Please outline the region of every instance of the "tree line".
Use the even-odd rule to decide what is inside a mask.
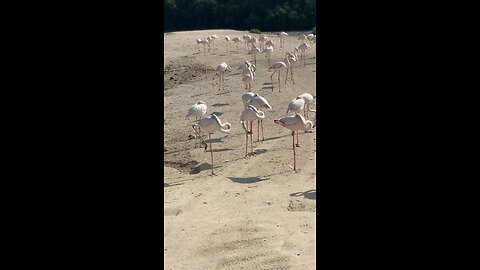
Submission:
[[[175,31],[210,29],[231,29],[242,30],[259,29],[262,31],[280,31],[311,30],[316,24],[316,0],[203,0],[164,0],[164,32]]]

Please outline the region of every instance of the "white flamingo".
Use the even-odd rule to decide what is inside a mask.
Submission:
[[[233,39],[231,40],[236,44],[237,52],[238,54],[238,43],[242,42],[241,41],[240,38],[236,37]]]
[[[196,40],[197,44],[197,48],[199,52],[200,50],[199,45],[202,44],[202,39],[199,38]]]
[[[239,69],[243,70],[242,79],[242,81],[246,84],[245,89],[248,89],[248,91],[251,91],[252,87],[252,84],[254,77],[256,69],[255,65],[248,61],[246,61],[237,69]]]
[[[283,48],[284,46],[285,40],[288,35],[286,32],[281,32],[279,33],[280,39],[280,48]]]
[[[215,45],[215,41],[218,39],[219,39],[217,35],[214,35],[210,36],[210,37],[212,41],[213,49],[215,51],[217,49]]]
[[[259,37],[258,41],[260,45],[260,50],[262,51],[264,50],[265,42],[268,41],[268,37],[264,34],[263,34]]]
[[[231,41],[230,37],[229,36],[225,36],[226,44],[226,50],[228,54],[228,42]]]
[[[220,86],[222,83],[223,81],[223,91],[225,86],[224,79],[224,74],[226,70],[231,70],[231,67],[229,66],[224,62],[223,62],[218,65],[217,64],[216,70],[216,74],[219,75],[219,89],[220,91]]]
[[[298,39],[298,40],[303,41],[307,41],[308,39],[308,38],[305,34],[301,34]]]
[[[270,75],[272,87],[272,93],[274,89],[273,83],[273,79],[272,78],[274,74],[278,71],[278,78],[279,88],[279,92],[281,92],[280,85],[281,85],[280,80],[280,73],[282,69],[287,69],[287,65],[283,62],[277,62],[270,66],[268,70],[269,72],[273,70],[275,71]]]
[[[202,39],[200,43],[204,46],[204,55],[206,55],[205,48],[206,50],[205,45],[208,45],[210,48],[209,41],[208,39]]]
[[[286,55],[285,62],[287,66],[287,70],[286,75],[285,84],[287,84],[288,75],[289,69],[291,74],[291,79],[293,83],[294,84],[295,84],[293,76],[293,67],[292,63],[296,62],[297,61],[295,55],[289,52],[287,52]]]
[[[305,93],[301,95],[298,96],[305,100],[304,112],[304,116],[308,121],[308,111],[313,111],[310,108],[310,104],[312,103],[314,98],[311,94],[307,93]]]
[[[265,45],[263,52],[264,53],[266,58],[267,58],[267,66],[270,67],[270,61],[271,57],[270,56],[273,51],[273,46],[269,46]]]
[[[258,110],[252,105],[248,105],[245,109],[241,114],[240,117],[240,121],[244,130],[246,131],[246,139],[245,158],[248,158],[249,155],[251,156],[255,156],[253,148],[253,140],[252,138],[253,134],[253,130],[252,128],[254,119],[260,121],[258,120],[265,118],[265,115],[263,111]],[[248,146],[248,137],[250,134],[251,152],[248,156],[247,152]],[[250,124],[250,130],[248,130],[248,124]]]
[[[248,99],[246,103],[244,102],[244,96],[242,96],[242,100],[246,106],[251,105],[260,110],[261,109],[272,109],[272,107],[265,98],[255,93],[249,97],[247,95],[245,98],[249,98]],[[257,121],[257,142],[261,141],[259,137],[260,133],[260,125],[261,127],[262,136],[262,140],[263,142],[265,140],[264,135],[263,122],[262,118]]]
[[[305,105],[305,101],[302,97],[298,96],[296,98],[289,102],[288,107],[286,113],[287,115],[289,112],[293,112],[296,114],[302,112],[302,109],[303,111]],[[298,130],[297,132],[297,142],[296,146],[299,147],[301,147],[300,146],[298,142]]]
[[[260,54],[260,49],[256,47],[256,46],[252,44],[252,48],[249,53],[249,54],[253,54],[254,58],[254,63],[256,66],[256,56],[259,52]]]
[[[315,35],[312,40],[313,43],[315,47],[314,50],[314,58],[316,58],[316,35]]]
[[[213,114],[200,120],[198,124],[193,124],[192,127],[197,134],[198,135],[199,135],[199,131],[195,128],[198,126],[198,128],[203,130],[203,131],[208,133],[209,137],[210,148],[212,168],[212,171],[211,176],[218,175],[214,173],[213,151],[211,143],[211,134],[212,134],[218,131],[222,132],[227,133],[230,131],[231,125],[230,123],[222,123],[220,119],[215,115]],[[207,148],[207,143],[205,142],[201,136],[200,137],[201,139],[205,145],[205,151]]]
[[[309,49],[310,49],[310,45],[308,45],[308,44],[304,42],[302,43],[298,46],[298,50],[302,51],[301,59],[300,60],[303,58],[303,63],[305,67],[306,50]]]
[[[249,35],[245,35],[242,37],[245,43],[245,48],[247,52],[248,50],[248,43],[252,37]]]
[[[186,118],[195,117],[195,123],[198,124],[198,123],[202,118],[202,116],[206,114],[207,110],[207,106],[205,102],[201,101],[199,101],[191,106],[188,111],[186,117]],[[195,136],[195,148],[197,144],[197,136]],[[198,131],[201,132],[201,131],[202,130]]]
[[[293,116],[288,116],[278,119],[274,120],[274,123],[278,124],[292,131],[292,143],[294,158],[294,164],[293,168],[295,172],[297,172],[301,169],[297,169],[296,162],[296,148],[294,132],[297,131],[297,135],[299,130],[309,130],[313,127],[313,123],[309,120],[305,120],[302,115],[297,113]],[[298,136],[297,138],[297,145],[298,143]]]
[[[257,39],[256,37],[252,37],[248,42],[248,44],[252,44],[251,45],[252,50],[254,48],[256,43],[257,43]],[[248,52],[248,47],[247,50]]]

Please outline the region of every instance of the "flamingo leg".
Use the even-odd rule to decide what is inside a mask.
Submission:
[[[247,125],[246,138],[246,142],[245,153],[245,157],[243,158],[247,159],[248,157],[248,152],[247,154],[248,150],[248,138],[249,134],[248,127],[248,123],[247,121]]]
[[[286,75],[287,75],[285,80],[285,84],[287,84],[288,77],[288,73],[290,68],[287,68]]]
[[[290,67],[291,75],[291,79],[293,83],[294,84],[295,84],[293,74],[293,67]]]
[[[213,150],[211,144],[211,133],[209,133],[209,137],[210,149],[211,156],[212,170],[212,174],[210,175],[215,176],[216,176],[218,175],[214,173],[214,169],[213,154]]]
[[[294,131],[292,131],[292,142],[294,157],[294,171],[297,171],[296,166],[296,155],[295,140]]]
[[[273,75],[278,71],[276,70],[275,70],[270,77],[271,79],[272,91],[272,93],[274,89],[273,82],[273,78],[272,80]]]
[[[297,140],[296,147],[300,147],[300,146],[298,138],[298,133],[299,133],[297,130],[296,134],[297,132]]]
[[[263,126],[263,120],[260,120],[262,133],[262,141],[266,140],[264,139]]]
[[[257,142],[261,141],[259,140],[260,130],[260,121],[258,118],[257,123]]]
[[[251,156],[255,156],[253,148],[253,121],[250,121],[250,131],[252,131],[251,135],[250,133],[251,150]]]
[[[205,149],[204,147],[205,151],[206,151],[208,145],[205,141],[204,139],[203,141],[203,137],[201,137],[199,133],[196,129],[195,126],[197,125],[193,124],[192,127],[197,135],[198,135],[205,145]]]
[[[278,72],[278,78],[279,88],[279,92],[282,92],[280,91],[281,89],[280,84],[281,86],[280,79],[280,69]]]

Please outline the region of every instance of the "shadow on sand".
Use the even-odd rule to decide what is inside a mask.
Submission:
[[[245,177],[241,178],[235,177],[228,177],[232,182],[245,184],[249,184],[258,182],[263,181],[271,179],[269,178],[263,178],[263,179],[259,177]]]
[[[298,197],[303,196],[307,199],[316,200],[316,189],[312,189],[304,192],[299,192],[291,193],[290,196],[294,197]]]
[[[203,163],[198,166],[191,169],[190,174],[197,174],[201,172],[202,171],[209,170],[213,169],[212,168],[211,164],[205,163]],[[214,169],[216,169],[224,166],[215,166]]]
[[[164,188],[167,187],[175,186],[182,185],[184,184],[182,183],[174,183],[170,184],[168,183],[164,183]]]

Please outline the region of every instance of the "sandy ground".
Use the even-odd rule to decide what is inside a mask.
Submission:
[[[307,51],[306,65],[294,64],[295,85],[290,81],[284,85],[285,71],[281,73],[281,94],[276,87],[272,93],[266,59],[263,54],[257,55],[257,71],[253,86],[254,91],[265,97],[274,109],[265,111],[264,129],[265,141],[254,143],[256,157],[244,160],[245,142],[245,133],[241,126],[239,117],[244,108],[240,97],[245,91],[239,67],[245,60],[253,59],[252,55],[247,55],[244,44],[240,42],[237,53],[234,43],[230,42],[227,54],[225,36],[241,38],[247,31],[219,30],[176,32],[164,34],[164,119],[164,138],[166,146],[164,168],[164,270],[193,269],[250,269],[261,270],[300,269],[305,270],[316,269],[315,255],[316,249],[316,144],[315,133],[300,132],[299,139],[301,147],[297,149],[297,164],[301,170],[298,174],[293,171],[292,135],[290,131],[274,123],[273,120],[285,116],[288,102],[304,92],[316,95],[315,79],[316,65],[313,50]],[[230,134],[218,133],[212,135],[212,144],[216,176],[211,176],[210,151],[194,147],[192,119],[185,119],[188,108],[201,99],[208,104],[207,115],[214,113],[224,122],[232,123]],[[286,48],[280,49],[277,35],[266,33],[275,43],[271,62],[284,61],[286,50],[291,51],[301,43],[292,33],[286,40]],[[216,42],[217,50],[204,53],[202,44],[199,51],[195,40],[215,34],[220,38]],[[218,76],[214,76],[216,65],[224,61],[234,69],[225,74],[225,90],[218,90]],[[255,123],[254,128],[254,142],[257,137]],[[314,100],[312,108],[316,108]]]

